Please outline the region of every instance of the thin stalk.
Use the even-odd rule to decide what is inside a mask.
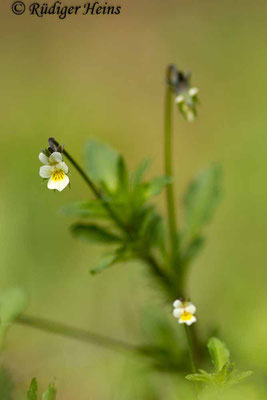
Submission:
[[[173,98],[173,94],[171,89],[168,84],[166,91],[165,106],[165,170],[165,175],[173,178],[172,157],[172,118]],[[167,207],[168,217],[169,233],[171,244],[172,256],[177,252],[178,242],[176,215],[174,196],[174,186],[172,181],[166,188]]]
[[[139,349],[135,346],[120,340],[110,338],[102,335],[96,334],[86,330],[69,326],[58,322],[31,316],[23,315],[16,318],[16,323],[26,326],[28,326],[44,331],[77,340],[90,344],[98,345],[99,346],[109,348],[118,351],[122,351],[139,352]]]
[[[194,360],[193,347],[191,335],[189,331],[190,331],[190,328],[188,326],[184,325],[184,328],[187,345],[188,353],[190,361],[192,372],[193,374],[197,373],[197,370],[196,365]],[[197,393],[199,390],[199,386],[197,382],[195,382],[196,389]]]

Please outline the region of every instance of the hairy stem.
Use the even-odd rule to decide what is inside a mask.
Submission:
[[[137,352],[139,351],[138,347],[119,340],[96,334],[86,330],[73,327],[57,322],[45,319],[29,316],[23,315],[16,318],[16,323],[23,325],[28,326],[44,331],[85,342],[91,344],[97,345],[103,347],[110,348],[117,351],[124,351]]]
[[[172,122],[173,94],[171,89],[168,84],[166,91],[165,106],[165,168],[165,172],[166,176],[173,177],[172,158]],[[167,207],[168,217],[169,233],[171,244],[171,250],[173,256],[178,250],[178,239],[176,217],[175,205],[174,196],[174,186],[172,181],[166,188]]]

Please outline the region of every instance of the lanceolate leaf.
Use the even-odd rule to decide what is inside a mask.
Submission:
[[[138,167],[133,175],[133,182],[135,186],[139,186],[142,181],[143,177],[151,162],[151,160],[147,159],[143,161],[142,161]]]
[[[220,166],[216,165],[204,171],[195,179],[193,181],[189,187],[184,200],[185,210],[185,235],[191,239],[197,237],[200,233],[204,225],[209,222],[220,199],[221,193],[221,179],[222,175]]]
[[[103,143],[99,142],[95,140],[89,140],[86,146],[85,155],[85,163],[86,169],[90,177],[97,183],[104,182],[107,187],[111,190],[116,190],[118,184],[117,171],[117,167],[118,153],[114,149],[107,145]]]
[[[208,349],[213,363],[217,371],[219,372],[222,370],[226,363],[229,363],[230,359],[230,353],[225,344],[217,338],[214,337],[209,340],[208,345]]]
[[[108,218],[109,216],[107,213],[106,209],[102,205],[100,200],[92,200],[90,201],[84,201],[78,202],[64,206],[62,209],[62,213],[65,215],[78,217],[91,218]]]
[[[129,178],[128,173],[125,162],[122,156],[121,155],[118,159],[117,164],[117,171],[118,183],[119,191],[123,192],[124,193],[126,192],[127,194],[129,187]]]
[[[148,199],[159,194],[160,194],[164,187],[172,182],[172,178],[170,177],[163,176],[161,177],[157,177],[155,178],[147,184],[146,196],[147,198]]]
[[[78,223],[73,225],[72,224],[71,230],[72,234],[76,237],[81,239],[85,241],[85,242],[92,243],[108,244],[117,243],[121,241],[121,238],[113,233],[108,231],[108,230],[97,225],[93,224],[86,224]]]
[[[115,264],[118,260],[118,259],[117,255],[112,255],[110,256],[105,257],[107,258],[102,259],[100,263],[94,268],[90,270],[90,273],[93,275],[97,274],[110,267]]]
[[[50,384],[47,391],[43,394],[42,399],[43,400],[55,400],[56,398],[56,390],[54,385],[52,384]]]
[[[38,389],[37,382],[36,378],[33,378],[30,385],[27,395],[27,400],[38,400]]]

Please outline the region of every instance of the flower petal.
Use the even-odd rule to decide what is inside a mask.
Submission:
[[[48,182],[47,187],[52,190],[57,190],[61,192],[69,183],[69,178],[66,174],[63,179],[59,180],[53,180],[52,175]]]
[[[49,165],[49,160],[47,156],[42,152],[39,154],[39,159],[41,163],[48,165]]]
[[[68,167],[65,162],[59,162],[59,163],[55,165],[56,169],[61,170],[66,174],[68,173]]]
[[[196,307],[191,303],[185,307],[185,311],[191,314],[195,314],[196,310]]]
[[[192,87],[194,88],[190,88],[188,94],[189,92],[189,94],[191,97],[196,96],[198,92],[198,88]]]
[[[185,323],[189,326],[196,322],[197,320],[195,316],[191,316],[193,317],[189,320],[185,321]]]
[[[173,311],[173,316],[176,318],[180,318],[184,311],[184,309],[182,308],[175,308]]]
[[[62,162],[62,157],[61,153],[57,152],[53,152],[50,156],[49,158],[49,162],[52,164],[53,163],[58,163]]]
[[[175,101],[177,104],[181,103],[185,100],[184,95],[178,95],[175,100]]]
[[[52,174],[53,168],[52,166],[48,165],[44,165],[40,167],[39,174],[42,178],[50,178]]]
[[[177,300],[174,301],[173,306],[173,307],[178,308],[182,307],[182,301],[181,301],[177,299]]]

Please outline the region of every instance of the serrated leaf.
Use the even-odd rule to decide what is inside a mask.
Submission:
[[[94,224],[86,224],[78,223],[71,226],[71,231],[74,236],[88,243],[92,243],[109,244],[117,243],[121,241],[121,238],[106,229]]]
[[[27,400],[38,400],[38,387],[36,378],[33,378],[30,385],[29,389],[27,393]]]
[[[226,363],[229,363],[230,359],[230,353],[228,349],[224,343],[220,340],[214,337],[209,340],[208,345],[208,349],[213,363],[217,371],[219,372],[222,370]]]
[[[56,390],[54,385],[52,384],[50,384],[47,391],[43,394],[42,399],[43,400],[55,400],[56,398]]]
[[[237,384],[241,381],[245,379],[253,374],[253,371],[248,371],[240,372],[237,370],[233,370],[229,375],[227,382],[228,384],[232,385]]]
[[[118,153],[111,147],[103,143],[99,142],[95,140],[91,140],[86,144],[85,153],[85,166],[87,171],[89,175],[95,182],[99,183],[104,182],[107,187],[112,191],[117,189],[118,184],[117,169]]]
[[[184,199],[185,211],[185,234],[187,238],[193,239],[199,235],[204,225],[210,222],[212,216],[221,196],[221,183],[222,173],[219,165],[214,165],[214,166],[200,173],[193,181],[189,187]]]
[[[148,199],[154,196],[159,195],[166,185],[170,184],[172,182],[172,178],[170,177],[163,176],[161,177],[157,177],[147,183],[146,194],[146,198]]]
[[[62,212],[64,215],[71,216],[89,218],[107,218],[108,216],[106,209],[103,206],[99,200],[92,200],[90,201],[84,201],[78,202],[71,204],[66,205],[62,208]]]

